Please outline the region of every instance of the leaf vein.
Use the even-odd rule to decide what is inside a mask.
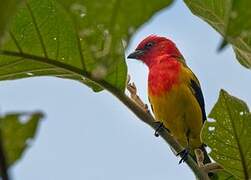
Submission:
[[[36,31],[40,42],[41,44],[42,49],[45,57],[47,58],[48,57],[45,45],[43,39],[43,38],[40,31],[38,26],[34,15],[31,8],[27,2],[26,4],[27,8],[31,16],[32,21],[34,25]]]
[[[243,169],[244,177],[244,178],[248,180],[249,178],[249,176],[247,168],[247,164],[244,156],[242,147],[239,141],[238,142],[237,129],[236,131],[235,126],[233,120],[233,119],[230,108],[228,104],[227,102],[226,104],[227,98],[223,93],[223,100],[224,98],[223,104],[224,102],[225,106],[227,109],[230,120],[231,125],[233,129],[233,134],[235,137],[236,142],[238,147],[240,159],[241,159],[241,164]]]
[[[14,35],[10,30],[9,33],[16,46],[20,53],[22,53],[23,52],[21,47]]]

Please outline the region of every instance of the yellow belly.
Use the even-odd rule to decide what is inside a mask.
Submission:
[[[187,147],[193,149],[197,148],[201,146],[200,133],[203,124],[202,119],[202,115],[200,107],[196,99],[189,88],[186,84],[181,84],[177,85],[174,85],[168,93],[165,92],[157,96],[152,95],[149,90],[149,99],[152,105],[154,114],[157,121],[163,122],[164,125],[179,142],[182,146]]]

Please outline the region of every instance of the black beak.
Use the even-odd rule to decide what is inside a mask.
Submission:
[[[143,55],[145,51],[143,50],[135,50],[135,51],[128,55],[127,58],[133,59],[137,59],[142,55]]]

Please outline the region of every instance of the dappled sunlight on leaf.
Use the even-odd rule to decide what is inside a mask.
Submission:
[[[251,179],[251,115],[247,106],[246,103],[239,99],[230,95],[225,91],[221,90],[219,99],[208,117],[216,121],[207,121],[203,127],[202,136],[203,142],[209,146],[212,150],[210,155],[214,160],[222,165],[225,169],[233,174],[236,178],[241,179]]]

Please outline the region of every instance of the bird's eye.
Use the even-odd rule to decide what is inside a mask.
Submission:
[[[145,49],[147,49],[151,48],[154,44],[153,42],[147,42],[149,43],[145,44]]]

